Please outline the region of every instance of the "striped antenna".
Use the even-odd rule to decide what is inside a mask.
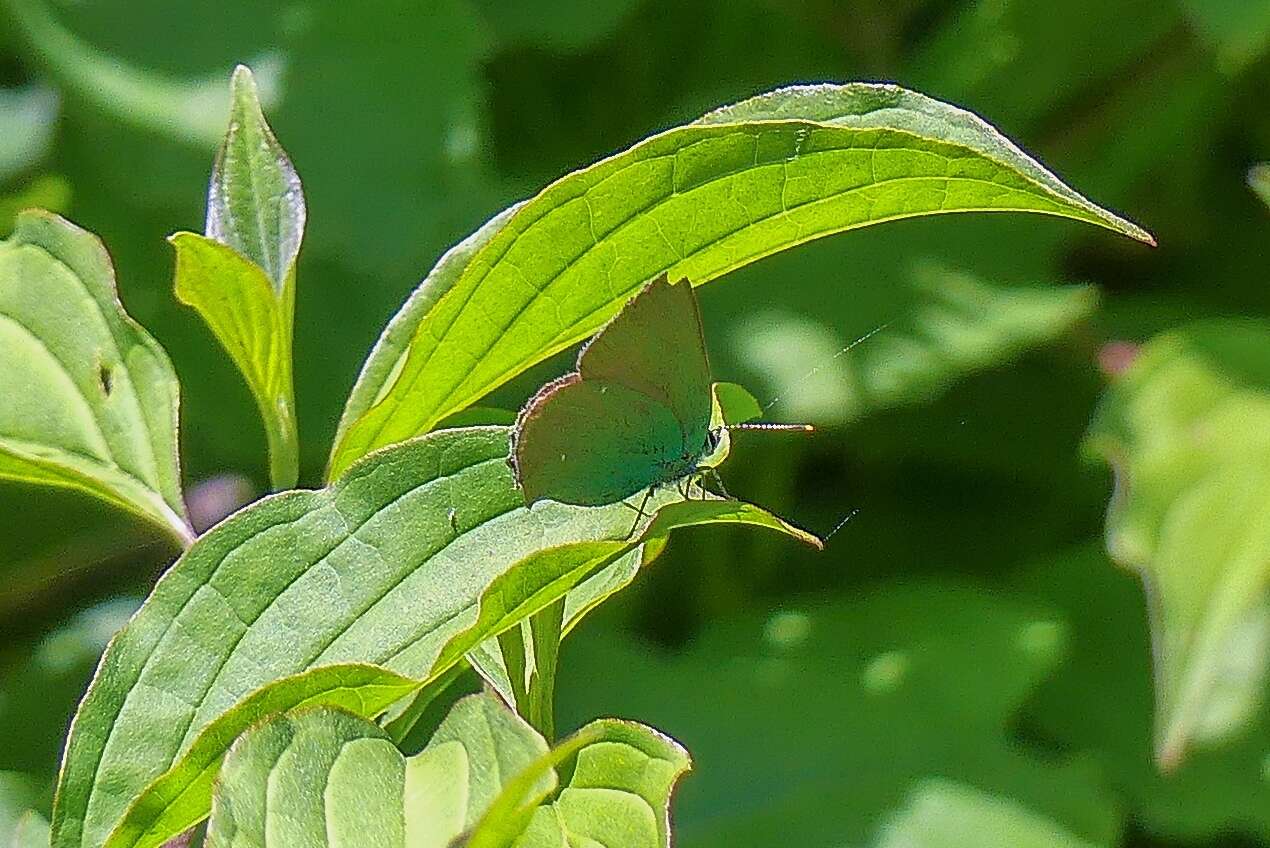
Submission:
[[[868,340],[890,326],[895,321],[888,321],[848,344],[827,360],[819,364],[810,370],[792,385],[800,385],[816,375],[828,364],[836,360],[847,353],[860,344]],[[780,401],[780,396],[776,396],[763,407],[764,413]]]
[[[765,422],[743,422],[724,426],[728,431],[743,430],[810,432],[814,432],[814,427],[810,424],[778,423]]]
[[[835,535],[852,519],[861,511],[858,507],[848,512],[828,534],[824,538],[821,542],[826,545],[830,539]]]

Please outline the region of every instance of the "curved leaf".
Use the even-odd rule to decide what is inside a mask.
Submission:
[[[536,809],[523,834],[512,843],[517,848],[548,848],[573,843],[619,846],[623,848],[670,848],[670,804],[676,781],[692,767],[688,753],[675,741],[645,726],[606,718],[586,726],[578,735],[595,734],[595,739],[582,747],[565,767],[570,777],[552,801]]]
[[[208,194],[206,236],[185,232],[170,237],[177,254],[175,289],[178,299],[198,310],[244,376],[256,400],[268,437],[271,477],[275,490],[292,487],[298,478],[298,448],[293,379],[292,346],[294,330],[295,270],[307,212],[298,175],[264,118],[251,72],[241,64],[233,74],[230,125],[216,158]]]
[[[207,840],[208,848],[266,848],[281,832],[296,843],[311,846],[402,846],[443,848],[475,823],[507,784],[547,751],[545,741],[492,695],[474,695],[457,702],[423,751],[409,758],[403,757],[380,727],[352,714],[325,708],[280,715],[243,735],[228,753],[216,787]],[[540,774],[541,793],[551,789]]]
[[[185,519],[180,484],[177,436],[178,383],[170,362],[159,344],[127,315],[118,299],[113,269],[104,247],[94,236],[49,212],[29,211],[19,215],[13,237],[0,244],[0,398],[0,478],[80,489],[150,520],[187,545],[194,536]]]
[[[363,453],[421,433],[536,362],[589,336],[641,285],[661,272],[700,284],[770,254],[822,236],[888,220],[956,211],[1027,211],[1084,220],[1151,243],[1150,234],[1083,199],[974,114],[890,85],[799,86],[780,90],[711,113],[698,122],[661,133],[591,167],[567,176],[479,232],[443,275],[430,276],[402,309],[407,316],[389,326],[395,340],[378,344],[347,406],[328,470],[333,477]]]
[[[1107,515],[1107,547],[1113,558],[1139,572],[1147,586],[1155,657],[1157,758],[1165,768],[1177,766],[1189,745],[1224,736],[1245,723],[1263,697],[1270,643],[1270,330],[1261,322],[1198,323],[1156,338],[1143,347],[1133,364],[1108,388],[1089,431],[1088,447],[1115,467],[1117,484]]]
[[[386,848],[442,848],[454,844],[492,848],[565,844],[564,833],[624,848],[660,848],[669,844],[669,802],[674,783],[690,764],[686,752],[670,739],[637,724],[613,720],[595,721],[548,753],[545,741],[492,694],[472,695],[456,703],[420,754],[404,758],[380,727],[352,714],[323,707],[276,716],[240,737],[226,757],[216,789],[207,842],[209,848],[264,848],[282,839],[307,846],[382,846]],[[570,775],[565,785],[544,805],[542,800],[557,787],[560,766]]]
[[[147,602],[109,647],[72,726],[54,813],[55,846],[99,845],[108,838],[109,846],[155,846],[207,815],[210,780],[228,744],[251,722],[302,703],[327,703],[335,691],[344,707],[371,718],[461,661],[466,652],[566,593],[587,571],[551,566],[538,552],[563,546],[562,555],[607,539],[604,556],[640,557],[630,533],[632,512],[623,503],[601,508],[570,507],[548,502],[527,510],[506,463],[509,435],[504,427],[440,431],[369,457],[326,490],[283,493],[254,504],[205,534],[158,583]],[[727,510],[748,522],[781,526],[777,519],[731,502],[719,507],[692,503],[691,522],[728,520]],[[505,574],[505,583],[529,588],[516,604],[486,611],[490,588]],[[348,686],[346,663],[371,663],[398,677]],[[687,520],[658,513],[643,538],[652,538]],[[672,491],[659,496],[657,506],[679,497]]]

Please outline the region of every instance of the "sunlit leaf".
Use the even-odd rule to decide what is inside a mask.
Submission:
[[[670,844],[670,800],[677,781],[692,765],[687,752],[671,739],[643,725],[612,719],[603,719],[588,724],[565,741],[540,762],[540,768],[554,767],[569,776],[552,798],[535,809],[520,803],[524,788],[511,784],[462,845],[466,848],[549,848],[572,844],[618,846],[622,848],[667,848]],[[518,781],[524,785],[536,776],[531,770]]]
[[[186,545],[193,536],[184,518],[177,449],[178,383],[166,354],[153,338],[127,316],[118,300],[113,269],[103,246],[95,237],[51,213],[32,211],[19,216],[13,237],[0,244],[0,398],[0,478],[80,489],[152,521]]]
[[[1247,721],[1262,700],[1270,649],[1270,329],[1254,321],[1194,324],[1158,337],[1143,347],[1133,364],[1109,386],[1090,428],[1088,447],[1115,467],[1117,487],[1107,514],[1107,545],[1113,559],[1139,572],[1147,587],[1156,660],[1156,756],[1165,768],[1175,767],[1192,744],[1222,738]]]
[[[328,472],[334,476],[363,453],[423,432],[534,363],[589,336],[644,283],[661,272],[700,284],[769,254],[829,234],[896,218],[956,211],[1028,211],[1088,221],[1149,242],[1150,234],[1083,199],[980,119],[967,112],[893,86],[855,85],[787,88],[713,112],[695,123],[664,132],[589,168],[566,176],[473,238],[466,258],[451,257],[460,266],[426,280],[402,309],[411,317],[395,320],[367,364],[342,419]]]
[[[199,311],[245,377],[259,407],[268,439],[272,482],[276,490],[294,486],[298,475],[298,450],[292,363],[296,264],[307,214],[298,174],[263,117],[252,73],[242,65],[234,72],[229,128],[217,156],[209,188],[205,237],[184,231],[171,237],[177,256],[175,288],[178,299]]]
[[[544,740],[492,695],[473,695],[456,703],[423,752],[404,758],[378,726],[349,713],[328,709],[307,710],[279,716],[243,735],[228,753],[217,785],[208,832],[208,847],[266,848],[280,835],[307,846],[367,845],[442,848],[475,824],[505,786],[547,750]]]
[[[651,501],[660,510],[639,536],[632,536],[632,510],[622,503],[602,508],[571,507],[547,502],[527,510],[507,467],[508,434],[503,427],[440,431],[367,458],[326,490],[287,492],[258,502],[207,532],[162,578],[142,608],[110,645],[77,715],[65,757],[53,823],[56,847],[107,843],[113,848],[157,845],[205,817],[218,761],[233,738],[256,719],[304,703],[335,703],[369,718],[446,672],[482,642],[561,598],[580,581],[624,556],[638,559],[640,542],[662,537],[676,526],[722,522],[757,524],[790,533],[798,532],[757,508],[731,501],[679,503],[674,487]],[[347,663],[371,663],[385,668],[378,676]]]

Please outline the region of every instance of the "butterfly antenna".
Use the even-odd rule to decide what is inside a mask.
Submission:
[[[857,346],[863,343],[890,326],[894,320],[882,324],[847,345],[827,360],[817,365],[796,381],[794,385],[800,385],[817,374],[828,364],[833,362],[850,351]],[[779,395],[771,399],[763,408],[764,413],[770,409],[782,399]]]
[[[728,431],[743,430],[782,431],[807,432],[814,432],[814,426],[809,424],[779,423],[763,422],[743,422],[725,426]]]
[[[847,513],[838,523],[831,532],[826,535],[822,541],[825,544],[847,524],[852,519],[860,512],[859,507]]]

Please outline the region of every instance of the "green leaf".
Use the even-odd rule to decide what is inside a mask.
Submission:
[[[175,289],[178,299],[198,310],[245,377],[260,410],[268,439],[271,477],[275,491],[293,486],[298,478],[298,450],[293,378],[292,348],[294,335],[295,267],[303,235],[306,212],[299,176],[263,117],[252,73],[241,65],[234,71],[229,129],[217,155],[209,189],[205,237],[186,232],[170,237],[177,254]]]
[[[536,362],[589,336],[644,283],[662,272],[700,284],[777,251],[830,234],[891,219],[954,211],[1029,211],[1083,220],[1150,242],[1150,234],[1083,199],[975,115],[894,86],[855,84],[785,88],[709,114],[698,122],[661,133],[587,169],[571,174],[489,224],[448,257],[448,269],[428,276],[377,345],[345,409],[328,471],[333,477],[366,452],[425,431]]]
[[[347,712],[323,708],[279,716],[241,736],[226,757],[214,798],[207,845],[244,847],[273,845],[278,836],[309,846],[368,845],[443,848],[476,823],[506,785],[548,750],[544,740],[492,695],[474,695],[457,702],[423,751],[413,757],[403,757],[380,727]],[[539,780],[540,792],[549,791],[551,784]]]
[[[624,848],[663,848],[670,845],[669,801],[677,779],[692,767],[687,752],[674,741],[652,729],[635,723],[603,718],[588,724],[534,763],[507,786],[475,828],[459,843],[465,848],[527,848],[581,844],[609,845]],[[567,783],[546,803],[534,787],[542,774],[554,775],[557,768],[569,775]]]
[[[1090,286],[1007,287],[989,284],[969,274],[926,263],[914,271],[912,288],[917,300],[911,310],[849,345],[824,321],[782,310],[762,312],[739,322],[732,335],[738,359],[763,377],[780,415],[824,425],[851,422],[887,408],[928,401],[966,374],[1002,363],[1027,350],[1057,338],[1094,313],[1099,293]]]
[[[608,630],[566,644],[557,682],[560,726],[597,714],[639,715],[689,748],[700,771],[676,793],[676,844],[696,847],[769,848],[776,843],[821,848],[868,844],[884,817],[927,777],[944,777],[1017,803],[1097,846],[1118,845],[1119,815],[1092,762],[1031,753],[1016,737],[1016,714],[1060,660],[1066,634],[1061,622],[1043,609],[972,587],[942,580],[889,587],[837,601],[818,598],[814,604],[731,618],[708,625],[695,640],[670,652]]]
[[[371,718],[419,688],[419,682],[375,666],[360,664],[326,665],[261,687],[207,724],[184,748],[176,764],[144,787],[144,791],[127,805],[126,813],[109,835],[94,837],[106,846],[160,846],[207,817],[213,786],[228,747],[249,727],[269,717],[298,708],[312,706],[333,706]],[[83,836],[81,823],[67,821],[64,810],[86,807],[92,812],[95,802],[116,805],[130,801],[128,797],[112,797],[103,803],[94,786],[66,782],[71,751],[76,739],[72,736],[60,780],[53,821],[53,845],[74,844],[71,840],[92,838]],[[98,761],[102,769],[122,775],[121,781],[133,782],[147,778],[148,759],[161,755],[153,747],[154,738],[144,738],[133,759],[125,751],[116,762]],[[92,746],[96,740],[79,737],[79,744]]]
[[[1147,585],[1156,662],[1156,755],[1163,768],[1176,767],[1192,744],[1214,741],[1243,725],[1263,698],[1270,635],[1270,327],[1255,321],[1219,321],[1193,324],[1155,338],[1142,348],[1132,366],[1109,387],[1090,426],[1087,447],[1116,468],[1117,487],[1107,514],[1107,548],[1115,560],[1137,571]]]
[[[444,673],[477,645],[555,601],[592,571],[626,557],[638,561],[640,540],[660,537],[677,525],[735,520],[783,528],[779,520],[747,505],[692,502],[674,513],[659,512],[639,539],[630,539],[631,511],[623,504],[587,509],[548,503],[527,510],[506,463],[509,435],[504,427],[440,431],[367,458],[326,490],[286,492],[258,502],[209,531],[163,576],[142,608],[113,641],[78,712],[68,744],[53,821],[56,848],[106,843],[112,847],[157,845],[205,817],[217,762],[232,739],[256,719],[294,706],[340,697],[339,705],[370,718]],[[347,663],[371,663],[386,670],[353,685],[343,678],[367,673]],[[667,491],[656,506],[678,496]]]
[[[118,298],[112,266],[102,244],[91,234],[48,212],[28,211],[19,216],[13,237],[0,244],[0,396],[7,399],[0,409],[0,478],[80,489],[147,519],[187,546],[193,535],[184,517],[177,448],[178,380],[160,345],[125,313]]]
[[[1270,206],[1270,164],[1261,164],[1253,168],[1249,171],[1248,178],[1249,185],[1268,206]]]
[[[637,724],[613,720],[594,721],[550,752],[542,738],[490,693],[458,700],[420,754],[404,758],[380,727],[350,713],[325,708],[301,710],[277,716],[245,733],[231,748],[217,783],[207,841],[209,848],[263,848],[280,838],[308,846],[370,845],[445,848],[459,839],[468,847],[564,845],[565,834],[623,848],[661,848],[669,843],[669,801],[674,782],[690,766],[686,753],[671,740]],[[557,767],[569,774],[568,782],[543,805],[558,782]]]
[[[1073,835],[1047,818],[1038,815],[1016,803],[948,780],[934,778],[923,782],[916,787],[903,808],[884,825],[874,843],[875,848],[961,848],[970,842],[980,848],[1091,848],[1092,843]]]

